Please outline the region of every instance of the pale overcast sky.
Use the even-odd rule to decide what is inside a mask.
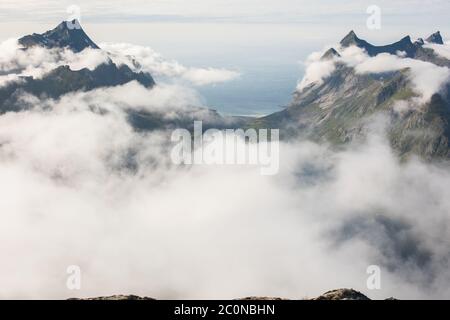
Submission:
[[[409,34],[412,38],[425,37],[439,29],[446,40],[450,40],[450,26],[448,22],[450,10],[450,0],[250,0],[78,0],[0,0],[0,39],[17,37],[34,32],[44,32],[70,16],[65,10],[74,4],[81,9],[81,21],[85,30],[95,42],[125,42],[149,46],[170,59],[175,59],[186,65],[224,67],[238,69],[243,75],[240,80],[214,89],[206,89],[202,92],[211,104],[221,109],[245,110],[249,108],[272,111],[289,101],[290,95],[302,73],[303,66],[299,62],[304,60],[310,52],[338,43],[352,28],[360,36],[375,44],[383,44],[395,41]],[[381,8],[381,30],[369,30],[366,25],[368,15],[366,11],[371,4]]]
[[[353,15],[364,14],[368,5],[374,4],[382,7],[386,14],[400,16],[407,20],[409,16],[420,18],[424,15],[445,16],[450,6],[450,2],[446,0],[379,0],[375,1],[353,0],[276,0],[171,0],[129,0],[125,1],[113,0],[76,0],[2,0],[0,4],[2,19],[11,21],[24,20],[35,20],[59,18],[68,6],[75,5],[82,7],[84,14],[91,19],[115,19],[119,17],[123,19],[132,19],[136,17],[151,19],[164,19],[172,21],[187,18],[197,18],[212,20],[256,21],[273,22],[302,21],[336,15]]]
[[[251,24],[266,25],[266,31],[273,24],[296,25],[298,30],[297,36],[302,37],[305,42],[310,38],[328,41],[338,40],[342,32],[352,29],[375,40],[393,39],[408,32],[414,37],[439,29],[445,32],[450,30],[447,26],[450,7],[450,0],[320,0],[159,0],[130,0],[124,1],[112,0],[0,0],[0,37],[17,36],[27,30],[40,29],[38,24],[43,24],[42,28],[53,25],[69,17],[66,9],[72,5],[80,6],[82,22],[92,30],[101,32],[102,28],[94,25],[167,23],[178,24]],[[382,29],[376,32],[368,30],[365,26],[367,15],[366,10],[369,5],[378,5],[382,11]],[[198,28],[189,29],[192,37],[208,38],[208,31]],[[123,26],[114,29],[114,34],[118,37],[126,36],[129,30]],[[209,33],[212,39],[215,35],[214,28]],[[291,33],[288,32],[280,37],[287,37]],[[37,27],[31,29],[30,23]]]

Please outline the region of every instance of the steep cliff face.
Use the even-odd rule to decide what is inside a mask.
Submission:
[[[148,88],[154,87],[155,82],[150,74],[141,72],[135,72],[125,65],[116,65],[112,59],[107,57],[106,61],[91,69],[86,68],[72,69],[67,65],[62,64],[39,77],[31,76],[21,76],[19,81],[14,81],[0,88],[0,113],[11,111],[19,111],[27,106],[18,98],[25,93],[31,94],[38,97],[58,98],[67,93],[79,91],[88,91],[99,88],[122,85],[132,81],[136,81]],[[51,50],[52,54],[56,55],[64,50],[69,50],[76,55],[86,49],[102,51],[86,34],[76,20],[72,22],[63,22],[54,29],[41,34],[33,34],[21,38],[17,41],[24,51],[39,47]],[[19,73],[25,70],[12,70],[12,73]],[[74,25],[73,29],[69,28],[69,24]]]
[[[408,67],[409,63],[419,62],[421,68],[431,67],[446,71],[450,65],[450,61],[439,55],[424,42],[412,43],[409,36],[392,45],[377,47],[359,38],[352,32],[341,41],[340,49],[330,49],[324,54],[319,62],[331,61],[334,65],[331,73],[322,79],[297,90],[289,107],[282,111],[260,119],[253,124],[257,126],[265,126],[281,129],[281,133],[286,139],[302,135],[315,140],[325,140],[337,145],[363,138],[375,116],[382,114],[387,118],[387,133],[391,144],[401,156],[418,155],[426,159],[449,158],[450,118],[450,91],[447,79],[441,89],[426,100],[422,98],[412,80],[412,70]],[[339,54],[352,47],[359,48],[372,59],[393,56],[406,66],[391,71],[373,72],[361,72]],[[428,38],[435,45],[441,42],[435,35]]]
[[[329,291],[315,298],[309,299],[310,300],[362,300],[370,300],[367,296],[360,292],[352,289],[343,288]],[[135,296],[137,295],[113,295],[113,296],[90,298],[81,300],[112,300],[116,301],[131,300],[155,300],[154,298]],[[236,300],[245,301],[275,301],[288,300],[283,298],[275,297],[260,297],[254,296],[238,299]],[[387,300],[391,300],[394,298],[390,298]],[[80,299],[70,299],[73,300],[78,300]]]

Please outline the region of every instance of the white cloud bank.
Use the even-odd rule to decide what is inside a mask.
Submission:
[[[209,18],[214,21],[218,19],[229,21],[284,22],[284,23],[317,16],[321,18],[339,15],[348,19],[356,15],[364,15],[366,9],[371,3],[370,1],[350,0],[340,3],[329,0],[318,0],[313,2],[306,0],[281,0],[277,1],[265,0],[213,0],[192,0],[188,2],[181,0],[154,1],[142,0],[130,0],[126,3],[119,0],[111,0],[107,2],[100,0],[79,0],[75,3],[81,7],[84,15],[98,19],[110,16],[112,20],[123,16],[127,18],[151,16],[162,17],[170,21],[177,21],[181,18],[190,17],[198,20]],[[29,20],[38,18],[43,19],[60,18],[62,14],[66,14],[65,9],[75,2],[71,0],[22,0],[19,6],[15,0],[2,0],[0,7],[6,21],[17,20],[25,16]],[[449,4],[441,0],[428,0],[426,7],[421,0],[380,0],[376,3],[388,14],[396,14],[401,13],[416,17],[441,17],[443,12],[447,12],[450,8]]]
[[[450,42],[449,44],[448,42],[443,45],[438,44],[428,43],[424,45],[425,48],[429,48],[433,50],[439,55],[449,60],[450,60]]]
[[[101,43],[101,47],[112,54],[113,60],[120,64],[125,64],[134,70],[148,72],[156,76],[177,77],[188,81],[200,86],[204,85],[221,83],[236,79],[240,76],[240,72],[219,68],[196,68],[186,67],[175,61],[170,61],[166,60],[158,53],[148,47],[141,46],[123,43],[117,44]]]
[[[20,81],[20,77],[30,76],[39,79],[49,72],[60,66],[67,65],[73,70],[79,70],[85,68],[92,70],[96,68],[100,64],[108,62],[109,58],[105,52],[88,48],[79,53],[75,53],[68,49],[49,49],[41,47],[32,47],[27,50],[23,50],[23,47],[18,43],[17,39],[10,39],[0,43],[0,86],[6,85],[12,81]]]
[[[336,68],[335,60],[320,60],[324,52],[315,52],[308,56],[305,64],[306,68],[305,74],[304,76],[297,86],[297,91],[302,91],[306,88],[312,85],[319,85],[323,84],[324,80],[330,76]]]
[[[281,170],[277,177],[260,176],[255,168],[236,166],[205,166],[183,167],[171,165],[167,136],[163,133],[136,133],[127,122],[122,106],[138,108],[149,97],[132,87],[121,87],[83,94],[69,95],[57,101],[34,101],[35,108],[25,112],[0,115],[0,249],[2,261],[0,268],[0,298],[58,298],[132,293],[160,298],[233,298],[250,295],[270,295],[297,298],[317,295],[327,290],[340,287],[355,287],[375,298],[394,296],[401,298],[448,298],[450,281],[448,243],[450,239],[450,201],[447,196],[450,180],[449,170],[413,161],[401,165],[382,137],[376,134],[363,146],[353,146],[345,151],[335,153],[322,146],[307,142],[281,145]],[[382,267],[382,291],[366,292],[366,267],[376,263]],[[82,271],[82,291],[69,291],[66,286],[68,265],[79,265]],[[155,102],[161,109],[170,99]],[[100,112],[95,106],[103,106],[108,112]],[[175,104],[190,104],[189,98]]]
[[[160,112],[167,116],[190,110],[202,101],[193,90],[163,84],[149,91],[134,82],[122,86],[69,94],[57,100],[42,100],[28,95],[21,98],[33,108],[27,111],[0,115],[0,282],[0,298],[59,298],[133,293],[161,298],[234,298],[251,295],[265,295],[299,298],[314,296],[333,288],[352,287],[364,291],[374,298],[449,298],[450,274],[448,244],[450,240],[450,201],[447,195],[450,184],[449,169],[425,164],[414,160],[401,164],[376,130],[367,143],[337,153],[307,141],[281,145],[279,176],[261,176],[256,168],[237,166],[174,166],[170,159],[169,132],[138,133],[127,123],[126,109]],[[377,264],[382,267],[382,291],[366,292],[367,266]],[[66,288],[67,266],[80,265],[82,273],[81,291],[71,291]],[[154,62],[150,53],[142,66],[181,76],[185,73],[163,60]],[[5,53],[2,70],[17,66],[30,66]],[[38,66],[54,61],[38,51],[33,59]]]
[[[124,64],[128,65],[132,70],[148,72],[155,76],[163,76],[178,79],[182,79],[189,83],[199,86],[221,83],[233,80],[240,76],[238,72],[220,68],[196,68],[186,67],[175,61],[168,61],[150,48],[126,44],[102,44],[101,47],[105,50],[98,50],[87,48],[81,52],[75,53],[68,49],[49,49],[41,47],[32,47],[25,51],[16,39],[10,39],[0,43],[0,87],[15,81],[21,81],[21,77],[30,76],[39,79],[49,72],[60,66],[67,65],[73,70],[79,70],[86,68],[93,70],[98,66],[111,60],[119,65]]]
[[[440,91],[450,80],[450,69],[446,67],[441,67],[431,63],[409,58],[404,58],[400,55],[392,55],[386,53],[371,57],[365,53],[365,51],[355,46],[338,50],[341,57],[337,57],[327,60],[321,60],[324,51],[311,54],[307,61],[307,68],[305,76],[297,86],[297,90],[301,91],[310,86],[315,85],[321,85],[326,78],[330,76],[336,67],[336,63],[343,63],[348,66],[354,68],[357,74],[382,73],[395,71],[406,70],[414,89],[420,96],[419,102],[424,103],[430,100],[432,95]],[[447,52],[445,47],[442,47],[439,52]]]

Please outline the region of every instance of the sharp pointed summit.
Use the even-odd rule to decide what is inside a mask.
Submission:
[[[116,64],[106,52],[107,59],[93,68],[82,67],[72,69],[63,58],[55,69],[46,71],[41,77],[21,76],[21,81],[13,81],[0,87],[0,114],[11,111],[18,111],[28,108],[21,100],[16,98],[15,92],[26,92],[38,97],[43,96],[56,99],[70,92],[83,91],[90,91],[98,88],[113,87],[122,85],[135,81],[147,88],[152,88],[155,84],[154,80],[150,73],[134,70],[125,64]],[[18,40],[25,51],[32,47],[41,47],[51,49],[61,49],[66,48],[78,53],[87,48],[101,50],[85,33],[76,19],[71,21],[64,21],[55,28],[42,34],[35,33],[23,37]]]
[[[348,47],[354,45],[358,45],[361,41],[362,40],[358,38],[356,34],[352,29],[341,41],[340,43],[342,47]]]
[[[323,60],[327,60],[331,59],[335,57],[339,57],[341,56],[334,48],[330,48],[325,52],[321,58]]]
[[[100,49],[89,37],[82,28],[78,20],[73,20],[71,21],[64,21],[55,28],[42,34],[33,33],[32,35],[28,35],[19,39],[19,43],[25,47],[40,46],[48,48],[68,48],[75,52],[79,52],[87,48]]]
[[[437,32],[429,36],[426,40],[427,42],[437,44],[443,45],[444,44],[443,39],[440,33],[440,31],[437,31]]]

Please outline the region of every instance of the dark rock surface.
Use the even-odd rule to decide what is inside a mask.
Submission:
[[[439,31],[437,31],[437,32],[429,36],[426,40],[427,42],[436,44],[440,44],[440,45],[444,44],[442,37]]]
[[[26,48],[34,46],[42,46],[50,49],[57,48],[68,48],[75,52],[80,52],[86,48],[99,49],[99,48],[89,37],[84,31],[77,20],[71,21],[64,21],[57,26],[57,27],[42,34],[33,33],[35,34],[25,36],[19,39],[19,43]]]
[[[404,37],[404,38],[397,42],[389,45],[381,46],[376,46],[371,44],[366,41],[359,38],[353,30],[348,35],[344,37],[340,43],[344,48],[354,45],[363,49],[371,56],[375,56],[382,53],[396,54],[399,51],[407,52],[406,53],[408,57],[414,57],[416,52],[417,48],[412,42],[409,36]]]
[[[364,140],[373,117],[382,114],[387,118],[388,122],[386,130],[391,147],[403,158],[417,156],[428,161],[450,160],[450,83],[448,82],[427,101],[420,102],[420,106],[409,107],[407,112],[398,113],[396,107],[400,103],[408,104],[419,96],[411,79],[411,70],[406,68],[395,71],[378,73],[359,73],[352,67],[339,60],[337,49],[329,49],[321,59],[336,59],[334,71],[320,83],[313,83],[294,93],[292,102],[286,109],[256,120],[251,126],[266,128],[281,128],[280,134],[283,139],[296,139],[299,135],[318,142],[327,142],[334,146],[339,146],[354,141]],[[397,50],[407,52],[407,57],[396,56],[400,59],[412,58],[442,67],[450,67],[450,60],[436,54],[432,49],[423,47],[420,43],[412,44],[410,38],[406,37],[392,45],[382,46],[374,46],[361,38],[360,40],[352,30],[340,43],[344,47],[355,45],[365,50],[371,56],[383,53],[396,54]]]
[[[318,297],[310,299],[300,299],[303,300],[372,300],[360,292],[353,289],[348,289],[345,288],[329,291]],[[133,295],[115,295],[113,296],[101,297],[95,298],[79,299],[75,298],[69,300],[114,300],[118,301],[123,300],[156,300],[148,297],[141,297]],[[246,301],[275,301],[290,300],[277,297],[263,297],[254,296],[250,297],[242,298],[235,300]],[[397,299],[392,298],[391,298],[385,300],[395,300]]]
[[[318,297],[311,300],[370,300],[368,297],[361,293],[353,289],[339,289],[335,290],[329,291]]]

